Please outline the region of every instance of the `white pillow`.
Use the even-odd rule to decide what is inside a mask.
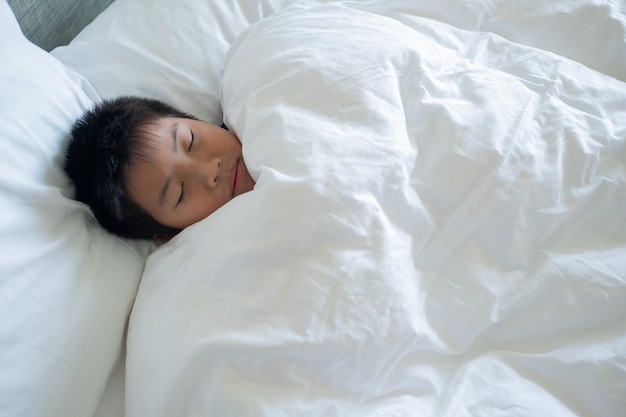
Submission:
[[[233,41],[245,28],[293,2],[294,0],[219,0],[206,1],[185,0],[117,0],[110,6],[73,40],[69,46],[57,48],[51,53],[67,66],[85,76],[104,99],[121,95],[141,95],[161,99],[208,122],[221,124],[222,116],[220,101],[220,80],[224,56]]]
[[[82,77],[65,67],[49,54],[29,43],[23,36],[7,3],[0,0],[0,91],[0,235],[0,415],[8,417],[47,416],[93,416],[110,374],[122,351],[126,323],[148,252],[153,247],[150,243],[125,242],[103,231],[97,224],[85,206],[71,199],[72,189],[62,169],[65,148],[69,130],[75,119],[100,98]]]

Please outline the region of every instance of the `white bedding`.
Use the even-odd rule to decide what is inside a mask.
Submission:
[[[184,232],[149,256],[131,317],[127,343],[126,416],[388,416],[623,416],[626,403],[626,100],[623,3],[563,2],[551,10],[548,2],[529,2],[547,17],[533,22],[540,33],[548,34],[546,21],[561,29],[573,22],[608,22],[612,25],[581,25],[589,41],[569,55],[566,35],[545,37],[545,50],[519,7],[509,9],[509,26],[502,18],[506,5],[488,7],[489,2],[465,2],[475,13],[445,13],[445,1],[436,8],[415,2],[379,0],[322,5],[304,1],[253,26],[233,45],[224,68],[222,98],[225,121],[242,140],[246,162],[258,186]],[[511,30],[500,37],[497,21]],[[420,13],[449,23],[418,17]]]
[[[625,290],[624,83],[626,79],[626,3],[622,0],[325,0],[117,0],[70,44],[47,54],[24,39],[7,3],[0,0],[0,207],[0,416],[5,417],[112,417],[126,415],[245,415],[594,416],[624,416],[626,393]],[[74,118],[100,98],[135,93],[164,99],[210,122],[221,123],[222,114],[244,142],[246,159],[259,183],[255,190],[186,232],[151,257],[143,281],[139,284],[150,243],[126,242],[102,232],[85,206],[72,200],[71,188],[61,169],[64,144]],[[297,7],[251,29],[235,46],[224,69],[224,54],[243,29],[294,2]],[[127,318],[140,285],[130,330],[127,370],[123,346]],[[302,9],[326,3],[343,3],[306,12]]]

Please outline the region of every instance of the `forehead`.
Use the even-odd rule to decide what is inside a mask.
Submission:
[[[173,135],[176,131],[177,121],[171,118],[157,118],[142,125],[136,128],[132,134],[130,140],[134,141],[130,150],[131,154],[126,169],[127,174],[135,170],[137,166],[142,162],[152,162],[160,154],[172,148],[173,144]]]
[[[125,188],[131,199],[136,201],[137,193],[148,194],[141,191],[155,192],[165,180],[166,173],[171,162],[171,155],[174,144],[174,137],[178,123],[176,119],[170,118],[159,118],[139,128],[134,139],[136,142],[132,157],[125,174]]]
[[[157,146],[161,143],[171,141],[173,140],[173,135],[180,121],[176,118],[160,117],[147,122],[142,126],[137,129],[134,135],[138,145],[152,147]]]

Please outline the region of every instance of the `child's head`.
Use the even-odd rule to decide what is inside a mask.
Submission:
[[[160,101],[136,97],[122,97],[116,99],[103,101],[81,117],[72,128],[72,137],[66,154],[65,169],[75,186],[77,199],[88,204],[101,225],[111,232],[124,237],[146,239],[174,235],[184,228],[206,217],[234,197],[253,188],[254,183],[243,162],[240,142],[234,135],[220,127],[200,121]]]

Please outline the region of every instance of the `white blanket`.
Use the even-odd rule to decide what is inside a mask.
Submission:
[[[492,33],[462,30],[381,1],[293,7],[252,27],[233,46],[224,71],[223,102],[226,122],[242,140],[246,162],[257,183],[255,190],[236,199],[160,248],[149,258],[131,318],[128,340],[126,416],[193,416],[624,416],[626,401],[626,84],[618,79],[619,63],[612,77],[556,54],[505,40]]]

